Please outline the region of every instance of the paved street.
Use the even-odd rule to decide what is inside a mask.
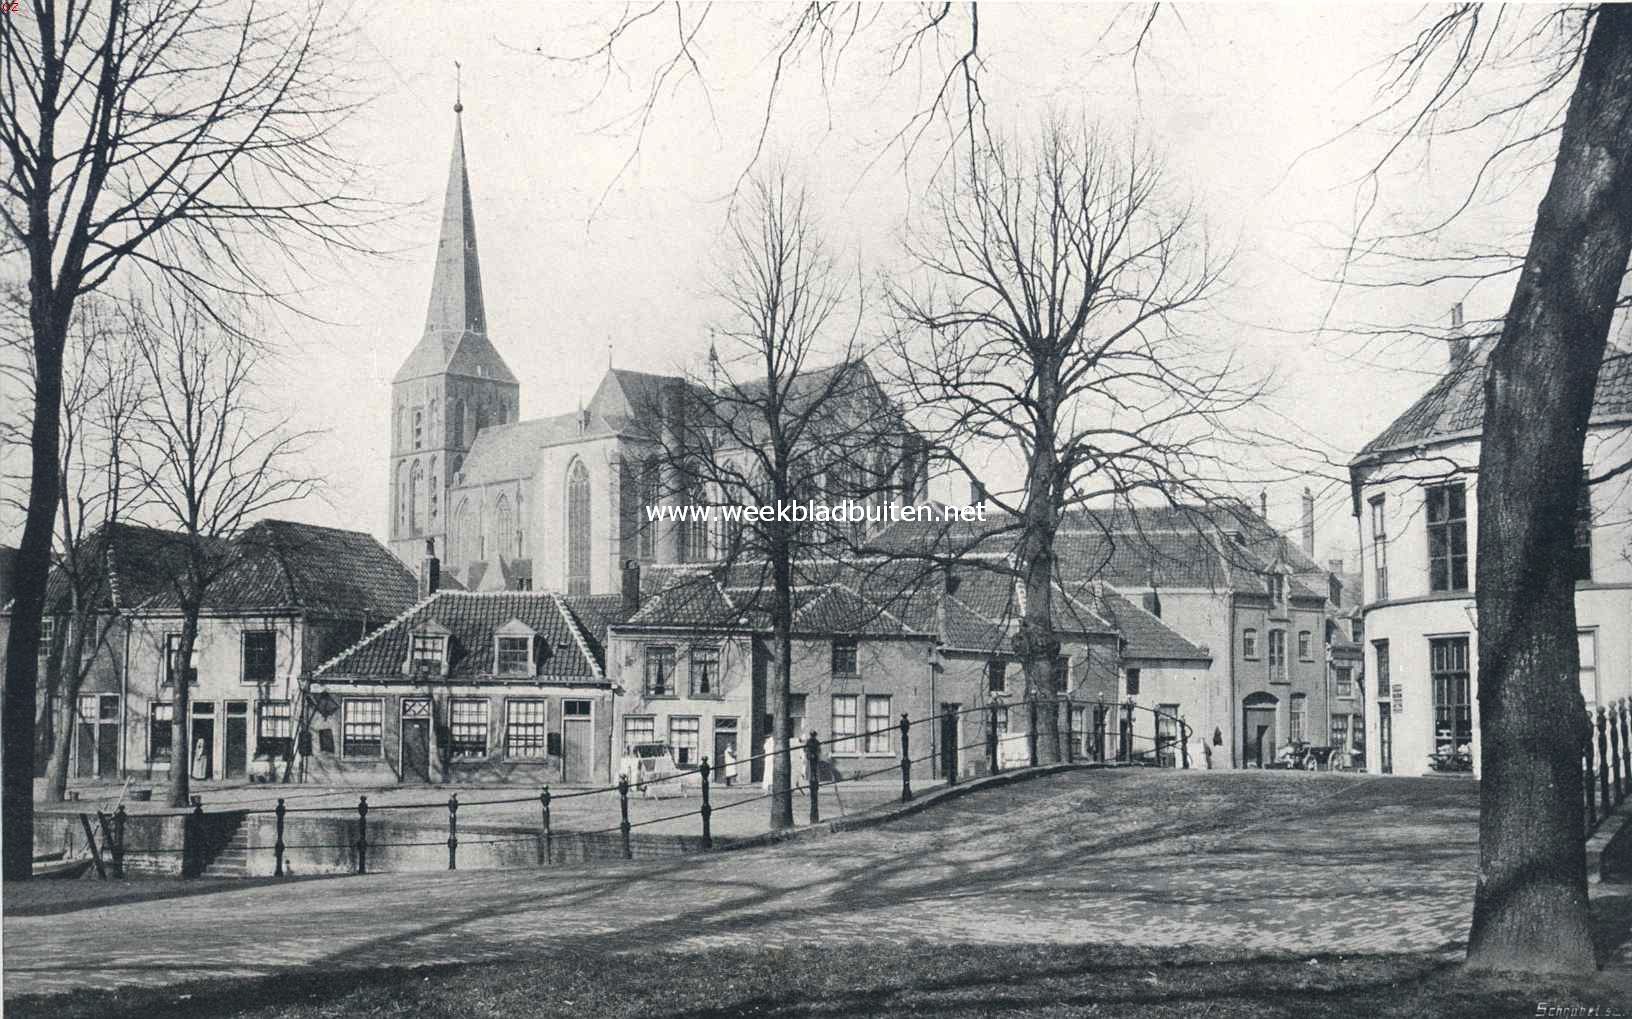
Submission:
[[[1476,789],[1470,781],[1281,773],[1210,773],[1130,770],[1067,773],[972,795],[881,827],[774,847],[664,862],[536,871],[377,875],[267,885],[5,921],[6,995],[265,974],[308,964],[354,967],[477,960],[566,958],[591,953],[868,940],[1178,943],[1303,952],[1451,951],[1466,934],[1475,858]]]

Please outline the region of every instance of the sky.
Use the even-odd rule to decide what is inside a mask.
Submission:
[[[630,34],[617,66],[552,58],[592,52],[621,6],[366,0],[350,12],[354,71],[372,99],[337,138],[394,210],[378,256],[313,257],[299,316],[277,317],[281,351],[264,378],[264,406],[317,433],[309,455],[323,490],[277,515],[384,534],[390,377],[421,335],[454,123],[456,67],[491,338],[520,380],[523,416],[562,414],[588,399],[608,365],[671,372],[699,362],[722,308],[712,291],[732,189],[751,165],[761,122],[769,123],[761,164],[782,163],[814,192],[828,239],[872,281],[901,267],[900,245],[947,145],[931,130],[907,158],[891,142],[937,78],[935,53],[921,52],[889,75],[896,24],[914,8],[886,8],[848,47],[829,76],[810,57],[786,68],[778,103],[764,119],[775,32],[788,7],[715,4],[695,40],[699,74],[662,88],[639,143],[629,129],[655,63],[669,52],[671,22],[649,22]],[[1341,464],[1415,399],[1444,364],[1444,349],[1422,342],[1380,346],[1355,338],[1355,324],[1443,321],[1466,286],[1357,291],[1335,284],[1365,191],[1361,177],[1392,136],[1362,122],[1377,106],[1382,61],[1421,15],[1415,7],[1315,5],[1165,6],[1137,63],[1124,51],[1127,24],[1110,25],[1119,7],[982,4],[980,81],[990,120],[1006,130],[1031,130],[1047,116],[1083,117],[1150,142],[1164,154],[1171,186],[1194,200],[1215,236],[1236,245],[1237,258],[1206,335],[1255,371],[1274,374],[1275,394],[1259,411],[1259,424],[1326,452],[1305,481],[1318,493],[1319,554],[1343,558],[1356,541]],[[1400,179],[1389,196],[1394,212],[1444,201],[1444,170],[1468,159],[1448,144]],[[1283,476],[1267,493],[1272,521],[1295,530],[1301,484]],[[1521,185],[1484,216],[1524,221],[1536,198]],[[1470,317],[1500,316],[1506,301],[1500,289],[1468,295]],[[957,502],[964,496],[944,483],[933,494]]]

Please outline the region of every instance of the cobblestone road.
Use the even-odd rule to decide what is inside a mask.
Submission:
[[[1251,951],[1451,951],[1467,931],[1476,852],[1477,797],[1473,782],[1296,773],[1211,773],[1129,770],[1068,773],[977,793],[880,827],[773,847],[671,861],[554,870],[372,875],[264,886],[5,920],[5,994],[258,975],[306,964],[358,967],[472,960],[571,958],[574,954],[911,937],[952,942],[1009,941],[1219,945]]]

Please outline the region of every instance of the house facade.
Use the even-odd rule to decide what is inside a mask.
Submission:
[[[1364,702],[1368,727],[1378,735],[1367,747],[1367,769],[1400,774],[1478,770],[1480,749],[1478,690],[1478,621],[1475,601],[1478,463],[1483,409],[1483,379],[1493,336],[1454,341],[1447,372],[1417,402],[1360,452],[1350,465],[1352,507],[1361,538],[1365,673],[1373,679]],[[1576,518],[1573,558],[1581,691],[1587,711],[1632,694],[1632,563],[1626,555],[1632,535],[1632,496],[1624,476],[1582,487]],[[1585,448],[1587,474],[1599,475],[1627,461],[1632,427],[1632,355],[1610,347],[1604,358]]]
[[[309,680],[307,781],[365,785],[501,781],[536,786],[548,784],[597,785],[609,780],[616,762],[612,684],[603,665],[606,626],[619,615],[618,598],[568,598],[549,592],[444,590],[438,586],[438,562],[428,554],[423,569],[425,597],[396,618],[318,667]]]
[[[98,574],[91,592],[93,638],[89,639],[86,676],[73,703],[50,703],[47,713],[70,712],[69,778],[74,782],[163,781],[177,765],[187,767],[194,782],[236,783],[298,770],[296,736],[302,709],[302,681],[320,662],[413,603],[415,579],[384,547],[362,533],[267,519],[223,544],[224,563],[206,596],[191,661],[182,663],[178,654],[183,622],[175,590],[185,548],[181,534],[123,523],[103,529],[88,539]],[[49,594],[43,646],[62,641],[55,629],[68,625],[65,601]],[[174,727],[177,683],[188,682],[186,746],[176,747]],[[52,578],[52,591],[60,592],[62,579]]]

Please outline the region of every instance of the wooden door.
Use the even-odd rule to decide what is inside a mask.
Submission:
[[[958,778],[959,726],[961,703],[942,703],[941,708],[940,737],[940,776],[951,782]]]
[[[592,703],[586,700],[564,700],[562,704],[562,754],[564,782],[586,782],[592,778],[593,764]]]
[[[423,717],[402,719],[401,751],[402,755],[402,781],[428,783],[430,779],[429,765],[430,719]]]
[[[247,702],[227,702],[226,708],[227,714],[225,722],[223,772],[225,779],[242,778],[247,774],[248,733]]]
[[[1383,701],[1379,706],[1378,735],[1380,772],[1384,774],[1392,774],[1392,739],[1391,704]]]
[[[1275,750],[1275,711],[1273,707],[1250,707],[1245,710],[1243,765],[1261,767],[1273,762]]]

